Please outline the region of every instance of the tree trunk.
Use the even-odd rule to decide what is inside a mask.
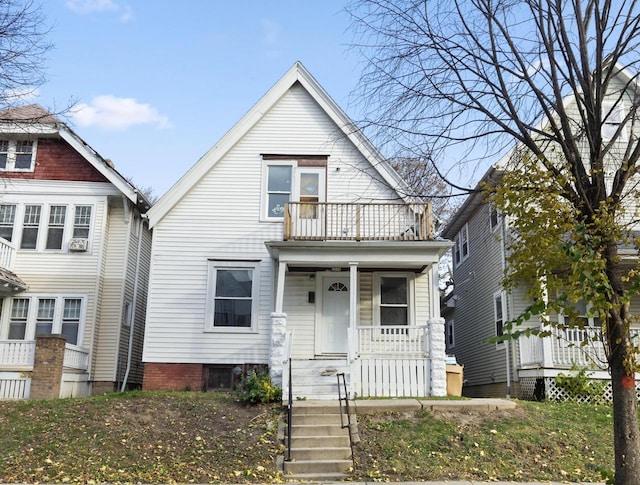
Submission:
[[[609,347],[611,352],[609,362],[610,366],[613,398],[614,445],[615,455],[615,485],[640,485],[640,437],[638,427],[638,407],[635,388],[634,371],[628,371],[630,361],[633,362],[633,352],[630,344],[629,333],[620,312],[624,313],[624,309],[618,312],[612,311],[611,327],[609,334]]]

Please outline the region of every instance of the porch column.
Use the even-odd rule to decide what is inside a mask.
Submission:
[[[287,268],[287,264],[283,262],[279,262],[277,272],[276,298],[275,299],[275,313],[283,313],[284,288],[285,280],[285,275]]]
[[[441,315],[440,310],[440,301],[439,278],[439,267],[437,263],[431,265],[430,271],[431,275],[431,280],[430,315],[434,318],[440,318]]]
[[[446,366],[445,359],[446,355],[445,338],[445,320],[442,318],[432,318],[428,320],[429,334],[429,353],[431,369],[430,370],[430,396],[447,396],[446,381]]]
[[[36,343],[30,393],[30,399],[51,399],[60,397],[66,339],[63,335],[40,335],[36,337]]]
[[[291,350],[286,348],[286,331],[287,315],[284,313],[273,312],[271,315],[271,339],[270,346],[269,369],[271,379],[273,384],[282,387],[284,382],[283,377],[285,362],[290,356],[288,354]]]
[[[357,326],[358,295],[359,294],[358,285],[358,276],[357,269],[358,263],[352,262],[349,263],[350,269],[350,308],[349,306],[350,314],[350,329],[355,330]]]

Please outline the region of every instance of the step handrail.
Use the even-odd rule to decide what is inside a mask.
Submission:
[[[346,380],[345,373],[337,373],[338,388],[339,408],[340,413],[341,429],[348,428],[349,441],[352,455],[353,457],[353,450],[354,440],[352,435],[353,429],[351,421],[351,415],[349,403],[349,397],[347,391]],[[343,400],[347,418],[347,425],[344,422]],[[344,390],[344,397],[341,395]]]
[[[287,452],[286,461],[291,461],[292,422],[292,411],[293,403],[292,380],[292,347],[293,331],[290,331],[285,334],[285,343],[284,347],[285,351],[285,361],[287,364],[287,370],[288,374],[287,387],[288,394],[287,401]]]

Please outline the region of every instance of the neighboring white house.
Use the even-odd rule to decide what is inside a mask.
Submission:
[[[439,313],[438,260],[451,244],[433,237],[430,205],[407,197],[404,183],[302,65],[297,62],[211,150],[203,156],[148,212],[149,223],[154,232],[144,351],[144,389],[229,389],[239,374],[254,366],[268,367],[275,382],[286,384],[288,372],[282,368],[290,355],[293,369],[292,390],[297,397],[338,398],[336,373],[345,372],[351,395],[445,395],[444,322]]]
[[[443,303],[442,313],[446,320],[447,338],[447,353],[455,355],[459,363],[464,364],[464,395],[472,397],[502,397],[507,394],[524,399],[562,399],[569,396],[556,382],[557,374],[571,375],[573,369],[587,369],[590,377],[604,382],[610,379],[603,345],[598,341],[582,347],[585,333],[596,335],[599,330],[598,322],[589,314],[582,301],[575,306],[584,317],[585,330],[543,327],[553,334],[544,338],[522,335],[517,339],[497,344],[490,341],[503,332],[503,325],[523,314],[532,302],[526,298],[524,286],[509,292],[504,291],[501,283],[506,267],[507,249],[505,243],[512,234],[508,218],[501,217],[482,192],[487,185],[499,184],[501,177],[511,164],[510,154],[486,172],[479,184],[443,230],[442,236],[453,240],[453,289]],[[637,89],[635,81],[623,70],[619,70],[611,85],[614,92],[623,94],[625,89]],[[614,134],[623,117],[621,112],[614,112],[602,129]],[[621,247],[618,253],[631,264],[637,263],[637,248]],[[640,316],[640,295],[631,298],[631,314]],[[543,328],[539,318],[533,316],[522,328]],[[569,98],[566,101],[569,113],[575,101]],[[609,156],[614,157],[622,150],[614,147]],[[609,385],[605,390],[605,397],[612,397]],[[564,315],[554,315],[559,321],[563,323]],[[640,331],[640,323],[636,320],[633,324]]]
[[[150,205],[144,196],[66,125],[36,104],[0,112],[0,268],[0,398],[28,398],[30,394],[36,335],[57,334],[66,337],[60,398],[114,390],[125,381],[129,387],[142,386],[141,356],[151,242],[151,233],[142,217]]]

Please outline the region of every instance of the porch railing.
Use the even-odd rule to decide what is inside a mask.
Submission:
[[[415,326],[398,325],[394,326],[361,326],[357,328],[358,336],[358,351],[359,355],[374,355],[389,354],[422,357],[427,355],[429,347],[428,332],[428,326]]]
[[[35,348],[35,341],[17,340],[11,340],[9,341],[0,341],[0,368],[28,367],[32,367],[34,362]]]
[[[16,247],[13,243],[5,239],[0,237],[0,268],[4,268],[12,271],[15,263]]]
[[[32,368],[34,364],[35,350],[35,341],[17,340],[8,340],[6,341],[0,341],[0,369],[23,368]],[[83,370],[88,370],[88,350],[82,347],[67,344],[65,348],[63,364],[64,368]]]
[[[601,368],[606,365],[606,355],[603,343],[600,340],[600,328],[574,329],[567,330],[555,328],[551,329],[552,336],[541,338],[533,336],[528,337],[523,335],[519,337],[520,363],[522,367],[533,366],[557,367],[568,368],[574,366],[592,368]],[[640,345],[640,335],[635,335],[634,340],[636,345]],[[586,336],[589,342],[585,345],[581,345]]]
[[[434,238],[431,203],[406,204],[400,203],[331,203],[287,202],[285,207],[284,224],[284,240],[415,240],[419,241],[430,240]]]

